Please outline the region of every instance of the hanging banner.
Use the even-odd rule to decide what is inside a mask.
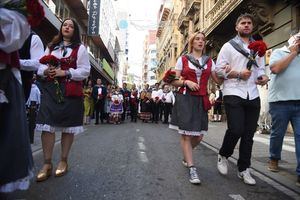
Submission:
[[[99,35],[99,25],[100,7],[100,0],[90,0],[89,11],[88,28],[88,35],[91,36],[95,36]]]

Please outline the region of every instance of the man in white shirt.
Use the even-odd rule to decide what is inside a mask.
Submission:
[[[175,98],[173,93],[170,89],[170,86],[167,84],[166,83],[163,87],[162,101],[163,105],[164,113],[164,122],[162,123],[167,124],[169,121],[169,116],[171,112],[173,106],[175,102]]]
[[[255,186],[256,182],[252,177],[249,169],[251,162],[251,155],[253,143],[253,138],[256,128],[260,110],[260,100],[257,85],[263,85],[267,83],[269,78],[265,74],[264,65],[265,67],[264,58],[262,57],[256,57],[255,59],[257,66],[252,63],[250,70],[246,68],[249,59],[237,50],[229,41],[223,45],[218,56],[216,67],[217,74],[223,74],[224,82],[223,93],[223,97],[227,118],[227,124],[228,128],[224,137],[222,146],[219,152],[217,166],[220,173],[224,175],[228,174],[228,163],[227,159],[231,156],[238,141],[240,138],[239,157],[237,164],[238,166],[238,177],[242,179],[247,184]],[[250,49],[248,49],[249,43],[253,40],[251,36],[253,28],[253,16],[247,13],[239,16],[236,22],[236,27],[237,35],[233,40],[238,46],[246,52],[250,54]],[[228,68],[232,69],[229,72],[217,73]]]
[[[159,89],[159,83],[155,83],[155,87],[152,91],[151,97],[152,101],[152,122],[158,123],[159,117],[159,110],[161,103],[162,89]]]
[[[39,107],[40,103],[40,98],[41,94],[39,89],[35,83],[36,77],[34,74],[33,82],[31,86],[30,94],[28,99],[26,103],[28,119],[29,133],[30,139],[30,143],[33,144],[34,142],[34,132],[36,125],[36,121],[37,111]]]

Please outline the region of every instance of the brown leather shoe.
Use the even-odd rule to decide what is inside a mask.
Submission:
[[[37,182],[41,182],[46,180],[51,176],[52,172],[52,164],[47,164],[45,163],[42,169],[41,169],[37,175],[36,180]]]
[[[278,161],[279,160],[272,160],[272,158],[269,162],[268,169],[269,170],[273,172],[279,172]]]
[[[55,172],[55,176],[58,177],[63,176],[67,173],[68,169],[68,166],[67,161],[61,160],[59,163]]]

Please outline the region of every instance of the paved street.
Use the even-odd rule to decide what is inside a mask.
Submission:
[[[203,143],[195,151],[195,161],[202,183],[199,187],[188,183],[187,170],[181,163],[182,155],[179,144],[178,135],[173,131],[167,128],[168,125],[147,123],[127,123],[119,125],[95,125],[86,126],[86,131],[76,137],[69,161],[70,168],[67,176],[58,178],[50,177],[47,181],[40,183],[33,182],[29,190],[25,192],[16,192],[10,195],[8,199],[48,200],[79,199],[141,200],[164,199],[176,199],[180,200],[191,199],[256,199],[293,199],[284,193],[289,191],[278,190],[278,182],[270,182],[261,172],[256,173],[260,178],[256,177],[257,186],[246,186],[236,175],[236,166],[231,162],[228,177],[221,176],[216,169],[216,159],[217,155],[214,149],[222,142],[221,138],[224,133],[225,123],[211,123],[209,134]],[[42,154],[38,147],[40,142],[36,139],[36,143],[33,147],[36,169],[40,168],[42,164]],[[55,148],[54,166],[58,162],[60,146],[58,142]],[[254,157],[252,166],[257,167],[258,160]],[[293,198],[298,199],[297,194],[292,192]],[[255,142],[255,148],[263,143]],[[289,175],[294,180],[295,176]]]

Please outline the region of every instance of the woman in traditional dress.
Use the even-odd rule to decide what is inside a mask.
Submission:
[[[151,95],[152,93],[150,89],[148,84],[146,84],[144,90],[141,91],[140,98],[140,107],[141,105],[140,114],[140,119],[144,122],[148,122],[151,118],[151,106],[152,108]]]
[[[93,108],[93,100],[91,95],[92,93],[92,81],[90,80],[88,80],[87,84],[84,89],[83,91],[84,95],[84,124],[86,125],[90,124],[90,119],[92,114]]]
[[[209,110],[210,106],[207,89],[208,80],[211,75],[216,82],[220,82],[214,71],[215,64],[210,57],[204,55],[205,44],[206,40],[204,33],[200,32],[196,32],[189,40],[189,54],[180,57],[178,60],[175,68],[176,76],[180,79],[171,81],[172,86],[180,87],[178,93],[177,91],[176,99],[171,118],[170,128],[176,129],[181,136],[180,140],[184,158],[182,162],[189,170],[189,181],[193,184],[201,184],[193,161],[192,150],[199,144],[203,137],[203,135],[207,133],[208,127],[208,115],[207,111]]]
[[[23,1],[14,0],[0,1],[0,76],[0,199],[6,199],[6,193],[14,191],[18,189],[23,190],[27,190],[30,184],[30,180],[33,176],[33,161],[26,118],[25,104],[20,71],[20,63],[18,51],[23,45],[30,34],[30,27],[25,16],[18,12],[18,7],[22,8]],[[40,4],[33,12],[43,14],[43,10]],[[43,16],[41,15],[38,20],[33,17],[34,22],[42,20]],[[38,0],[37,2],[32,2],[34,6],[38,4]],[[16,6],[16,8],[12,10],[11,6]],[[27,12],[22,9],[22,13]],[[28,6],[26,10],[30,9]]]
[[[45,56],[50,54],[58,58],[60,62],[60,67],[55,67],[49,64],[47,65],[43,65],[38,71],[38,75],[42,77],[45,80],[41,83],[42,95],[40,109],[37,118],[36,130],[43,132],[41,136],[44,159],[44,165],[37,175],[37,181],[44,181],[52,174],[52,156],[55,140],[55,132],[60,131],[62,132],[61,141],[61,151],[60,160],[55,171],[55,176],[64,176],[68,169],[68,160],[69,152],[73,142],[74,135],[83,132],[83,117],[84,111],[82,87],[82,81],[88,77],[90,72],[90,68],[89,57],[86,49],[81,42],[78,24],[74,19],[65,19],[62,23],[58,35],[53,38],[45,52]]]
[[[116,88],[118,89],[113,89],[111,99],[110,116],[111,122],[115,124],[120,124],[121,122],[123,110],[123,96],[121,92],[119,87]]]

